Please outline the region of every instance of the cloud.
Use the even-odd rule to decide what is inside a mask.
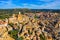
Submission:
[[[43,5],[40,7],[51,9],[60,9],[60,8],[57,7],[60,7],[60,1],[58,0],[57,0],[53,2],[45,5]]]
[[[41,1],[48,2],[53,1],[55,0],[38,0]]]
[[[13,4],[11,0],[7,1],[0,1],[1,3],[0,4],[0,8],[4,9],[7,8],[20,8],[20,6],[18,6],[14,4]]]
[[[24,6],[26,7],[27,6],[31,8],[38,9],[60,9],[60,1],[58,0],[55,1],[47,4],[40,5],[32,4],[25,4]]]
[[[1,1],[10,1],[8,0],[0,0]]]
[[[48,2],[50,1],[52,0],[40,0],[38,1],[43,1],[47,2],[46,4],[42,3],[42,5],[36,4],[30,3],[32,4],[26,3],[21,3],[21,5],[19,4],[20,5],[16,5],[19,3],[15,4],[14,4],[12,0],[8,0],[10,1],[0,1],[0,8],[26,8],[39,9],[60,9],[60,0],[56,0],[52,2]]]

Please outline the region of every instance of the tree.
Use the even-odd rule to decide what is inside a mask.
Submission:
[[[12,30],[7,33],[10,34],[10,36],[16,40],[17,40],[18,36],[18,30]]]
[[[24,38],[23,37],[19,37],[18,40],[23,40]]]
[[[41,34],[40,35],[40,40],[46,40],[46,39],[45,35]]]
[[[9,23],[9,24],[12,28],[14,24],[13,23]]]

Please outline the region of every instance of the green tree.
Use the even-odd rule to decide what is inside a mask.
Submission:
[[[46,37],[42,34],[40,34],[40,40],[46,40]]]
[[[12,28],[14,24],[13,23],[9,23],[9,24]]]
[[[17,40],[18,36],[18,30],[12,30],[7,33],[10,34],[10,36],[16,40]]]
[[[24,38],[23,37],[19,37],[18,40],[23,40]]]

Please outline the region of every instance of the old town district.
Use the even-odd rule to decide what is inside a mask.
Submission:
[[[8,18],[1,20],[0,18],[0,40],[60,40],[60,14],[58,13],[52,13],[46,12],[47,13],[42,12],[33,14],[35,13],[27,13],[21,14],[21,12],[18,13],[20,14],[12,14],[12,16]]]

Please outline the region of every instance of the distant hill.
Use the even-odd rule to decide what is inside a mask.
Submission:
[[[31,9],[32,11],[41,12],[53,12],[54,13],[55,12],[60,13],[60,9]]]
[[[14,13],[18,13],[19,11],[25,13],[29,13],[30,12],[34,13],[39,12],[53,12],[54,13],[55,12],[60,13],[60,9],[29,9],[25,8],[27,9],[0,9],[0,15],[2,13],[3,14],[8,13],[13,14]]]
[[[56,9],[55,10],[53,9],[31,9],[23,8],[25,9],[18,8],[20,9],[0,9],[0,19],[10,18],[8,17],[12,16],[13,12],[14,14],[18,14],[20,11],[22,14],[27,13],[31,13],[44,12],[49,12],[56,13],[54,12],[60,13],[60,10]]]

